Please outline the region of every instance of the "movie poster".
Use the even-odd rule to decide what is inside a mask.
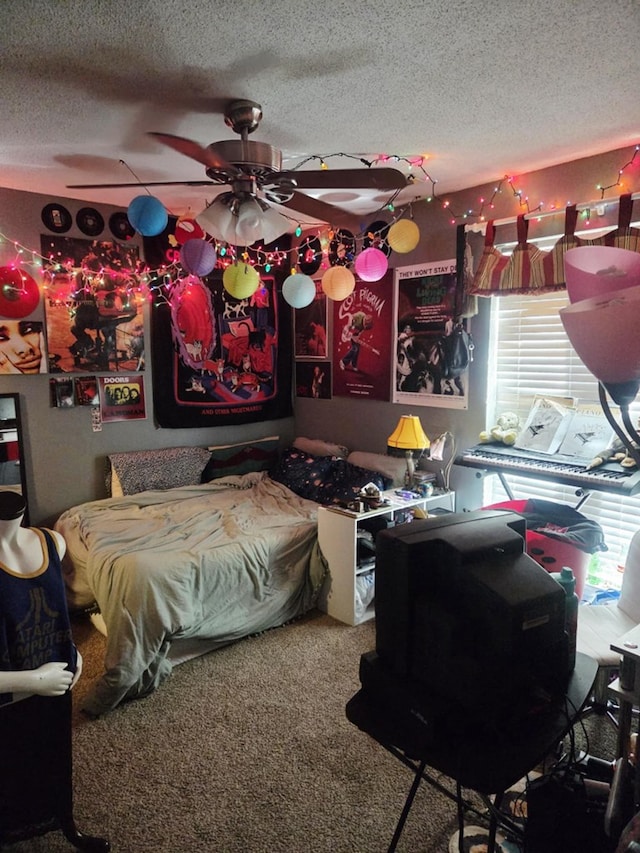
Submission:
[[[383,279],[373,284],[357,280],[353,293],[344,300],[333,303],[333,396],[344,396],[389,401],[391,372],[390,331],[392,320],[392,273],[388,272]]]
[[[296,397],[320,399],[331,399],[331,363],[327,361],[297,361],[295,366],[296,376]]]
[[[313,300],[309,305],[296,309],[294,313],[295,333],[295,356],[307,358],[328,358],[327,333],[327,297],[322,289],[320,280],[315,280],[316,294]]]
[[[137,246],[105,241],[41,235],[41,249],[44,259],[45,306],[50,372],[107,372],[140,371],[144,369],[145,343],[139,274],[142,267]]]
[[[471,356],[469,332],[456,317],[456,260],[448,260],[395,269],[395,322],[395,360],[393,398],[394,403],[462,409],[468,409],[468,366]]]

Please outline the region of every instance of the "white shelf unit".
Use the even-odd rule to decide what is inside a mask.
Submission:
[[[335,507],[318,507],[318,539],[321,550],[328,563],[329,573],[320,596],[319,607],[337,620],[353,626],[372,618],[375,614],[373,602],[363,614],[356,614],[356,579],[359,574],[365,574],[373,570],[370,566],[360,569],[357,564],[357,530],[360,522],[378,516],[393,518],[408,509],[419,507],[428,512],[437,509],[455,512],[455,494],[452,490],[427,497],[404,499],[390,491],[382,493],[382,497],[389,501],[389,505],[363,513],[356,513]]]

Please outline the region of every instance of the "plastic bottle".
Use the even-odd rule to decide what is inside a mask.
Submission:
[[[579,599],[575,591],[576,582],[573,570],[569,567],[563,566],[560,573],[552,573],[552,577],[564,588],[566,597],[565,608],[565,630],[568,636],[568,673],[572,672],[575,668],[576,652],[576,641]]]

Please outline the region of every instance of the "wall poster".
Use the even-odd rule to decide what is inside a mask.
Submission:
[[[342,301],[333,302],[333,396],[344,396],[389,401],[391,373],[390,330],[393,313],[391,293],[392,285],[392,273],[388,272],[379,282],[369,283],[357,280],[354,292]]]
[[[395,269],[394,308],[395,377],[393,391],[393,403],[464,409],[468,409],[468,364],[470,359],[469,340],[466,327],[456,318],[456,260],[447,260]]]
[[[326,359],[328,355],[327,342],[327,297],[322,289],[320,280],[315,280],[316,294],[313,300],[309,305],[296,309],[294,313],[295,335],[295,356],[306,358],[321,358]]]
[[[45,304],[50,372],[140,371],[144,369],[145,346],[142,307],[144,300],[138,298],[142,265],[137,245],[126,246],[114,242],[42,235],[41,242],[46,290]]]

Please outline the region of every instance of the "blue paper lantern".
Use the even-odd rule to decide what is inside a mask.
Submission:
[[[129,205],[127,212],[127,216],[134,229],[143,236],[155,236],[159,234],[166,228],[168,221],[168,214],[164,206],[159,199],[149,195],[141,195],[134,198]]]
[[[180,251],[180,263],[186,271],[196,276],[206,276],[214,269],[217,258],[214,246],[208,241],[201,239],[192,238],[185,242]]]
[[[314,281],[308,275],[297,273],[289,276],[284,282],[282,288],[283,297],[288,304],[295,308],[302,308],[308,306],[314,299],[316,295],[316,286]]]

